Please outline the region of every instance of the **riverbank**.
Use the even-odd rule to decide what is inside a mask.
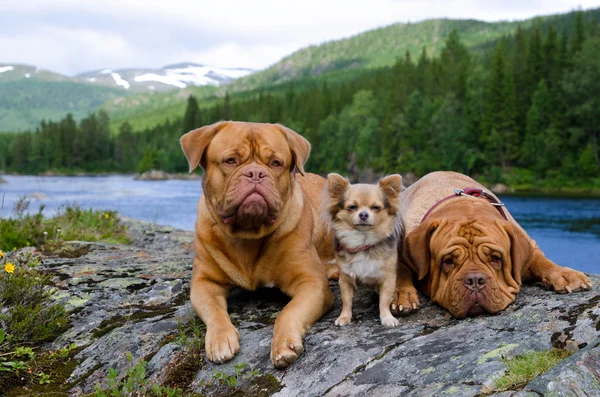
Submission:
[[[582,182],[579,184],[575,181],[571,181],[563,183],[556,181],[541,181],[537,184],[527,183],[516,183],[512,184],[496,183],[491,183],[479,178],[474,178],[498,195],[517,196],[562,197],[572,198],[587,197],[600,197],[600,178],[589,181]],[[30,176],[51,177],[55,176],[78,177],[128,176],[137,180],[148,181],[177,180],[201,180],[203,176],[199,173],[169,173],[158,170],[151,170],[141,174],[103,173],[67,172],[58,172],[50,171],[37,175],[23,175],[16,173],[9,173],[3,175],[16,176]],[[403,183],[407,187],[419,179],[412,173],[403,174]],[[373,173],[366,173],[363,175],[366,179],[360,181],[367,183],[376,183],[378,179],[378,175]],[[2,179],[2,174],[0,171],[0,183],[8,181]]]
[[[49,171],[39,174],[33,175],[14,173],[4,173],[0,172],[0,183],[7,182],[1,178],[2,175],[17,176],[27,176],[50,177],[94,177],[117,176],[130,176],[137,180],[199,180],[202,178],[201,174],[195,173],[187,174],[189,173],[169,173],[158,170],[152,170],[141,173],[132,173],[100,172],[96,173],[78,172],[61,172]]]
[[[134,378],[135,382],[180,388],[210,396],[236,395],[289,396],[321,395],[326,396],[398,395],[415,396],[454,394],[473,396],[504,390],[497,381],[510,373],[507,365],[510,360],[533,351],[543,354],[559,349],[567,357],[543,375],[508,387],[504,396],[512,395],[517,390],[523,393],[572,395],[600,393],[594,367],[600,357],[600,331],[596,326],[600,309],[599,289],[600,277],[592,275],[593,291],[560,295],[536,286],[524,286],[515,303],[498,315],[459,320],[421,296],[422,307],[417,313],[403,318],[399,327],[392,329],[382,327],[378,321],[376,295],[366,288],[359,289],[355,301],[355,316],[351,325],[341,328],[332,325],[342,307],[337,282],[329,283],[336,297],[336,306],[309,330],[304,343],[305,351],[302,357],[284,372],[274,369],[268,356],[275,318],[289,299],[274,290],[263,290],[252,293],[235,291],[228,301],[230,316],[240,332],[241,351],[232,362],[217,366],[207,361],[203,352],[204,327],[197,319],[188,302],[193,250],[193,233],[120,217],[131,238],[131,244],[68,242],[70,258],[59,253],[43,254],[31,248],[21,250],[14,255],[29,253],[41,259],[37,270],[50,275],[54,291],[53,300],[64,303],[70,318],[69,328],[43,349],[56,351],[73,343],[72,365],[51,383],[10,390],[7,396],[60,392],[64,395],[80,396],[93,392],[96,384],[105,389],[109,383],[108,369],[113,367],[117,382],[123,380],[129,368],[147,369],[144,374]],[[236,379],[228,383],[222,379]]]

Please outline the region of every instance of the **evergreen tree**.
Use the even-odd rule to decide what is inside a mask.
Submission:
[[[190,131],[200,127],[200,113],[198,103],[196,99],[192,94],[188,98],[187,105],[183,120],[183,133],[186,133]],[[220,117],[215,117],[218,119]]]

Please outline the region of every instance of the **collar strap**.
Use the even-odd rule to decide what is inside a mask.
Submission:
[[[351,248],[343,246],[340,241],[336,236],[334,241],[337,254],[343,250],[350,253],[356,253],[360,252],[365,251],[375,246],[375,244],[368,245],[364,245],[357,248]]]
[[[427,218],[434,209],[444,202],[454,198],[459,197],[465,195],[472,196],[478,198],[484,198],[488,200],[491,205],[495,206],[500,213],[504,219],[509,220],[502,208],[505,204],[499,201],[493,196],[482,189],[478,188],[465,188],[463,189],[455,189],[454,194],[444,198],[435,203],[427,212],[422,219],[421,224]]]

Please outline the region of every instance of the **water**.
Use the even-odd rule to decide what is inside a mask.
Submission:
[[[14,203],[21,195],[28,195],[31,199],[30,212],[36,212],[41,204],[47,206],[43,213],[48,217],[64,204],[77,204],[83,208],[115,210],[123,215],[189,230],[194,228],[197,201],[201,191],[200,181],[171,180],[167,181],[135,181],[132,176],[67,177],[3,176],[8,183],[0,185],[0,203],[4,195],[4,203],[0,216],[11,216]],[[535,240],[549,258],[559,264],[592,273],[600,273],[600,198],[511,197],[502,197],[510,212]]]

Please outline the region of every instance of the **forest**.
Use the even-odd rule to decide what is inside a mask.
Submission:
[[[452,170],[465,173],[487,183],[503,182],[511,186],[600,188],[600,31],[596,20],[586,20],[579,11],[569,27],[540,24],[529,29],[518,28],[516,32],[497,41],[494,47],[478,53],[469,52],[456,31],[450,33],[439,56],[431,58],[424,48],[418,55],[408,52],[391,67],[355,72],[347,79],[305,79],[280,85],[275,89],[264,88],[241,94],[225,94],[216,105],[213,100],[207,106],[190,96],[183,117],[135,132],[128,122],[124,122],[117,133],[111,133],[108,114],[99,111],[77,122],[70,113],[58,122],[43,121],[36,130],[17,134],[0,134],[0,170],[23,174],[35,174],[51,171],[62,173],[87,172],[142,172],[149,169],[160,169],[170,172],[186,172],[187,164],[179,145],[179,136],[192,129],[221,120],[238,120],[281,123],[304,135],[312,143],[312,154],[306,166],[308,171],[319,173],[336,172],[355,175],[360,170],[371,169],[375,174],[412,172],[417,176],[436,170]]]

